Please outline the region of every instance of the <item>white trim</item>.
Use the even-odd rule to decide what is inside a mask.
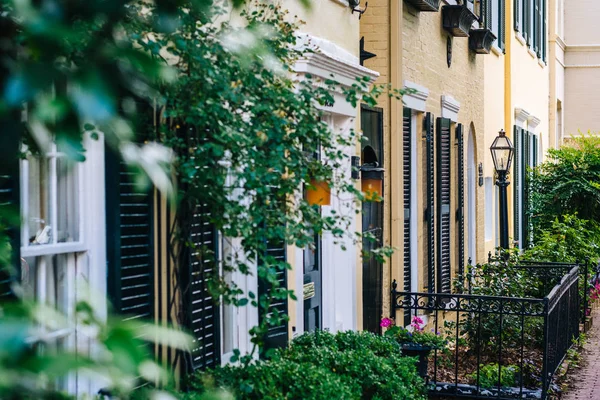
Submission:
[[[426,111],[426,102],[429,94],[429,90],[422,86],[404,79],[403,85],[405,89],[411,89],[414,91],[406,94],[401,98],[405,106],[413,110],[424,112]]]
[[[560,48],[564,51],[566,51],[566,47],[567,47],[563,39],[558,35],[556,35],[555,38],[555,43],[557,43]]]
[[[46,255],[64,254],[66,253],[85,252],[88,248],[84,242],[78,241],[80,242],[57,243],[55,244],[22,246],[20,250],[21,252],[21,257],[34,257]]]
[[[519,42],[524,46],[526,46],[526,41],[524,37],[522,36],[520,32],[517,32],[515,36],[518,42]]]
[[[494,42],[491,48],[492,53],[499,57],[503,55],[503,53],[501,49],[497,46],[496,42]]]
[[[568,52],[569,51],[600,51],[600,44],[572,44],[574,45],[568,44],[564,44]],[[563,42],[561,38],[561,42]]]
[[[543,68],[547,67],[546,66],[546,62],[545,62],[540,58],[538,58],[538,65]]]
[[[454,122],[458,122],[458,113],[460,109],[460,103],[450,95],[441,95],[441,115],[443,118],[447,118]]]
[[[310,74],[313,78],[312,84],[316,86],[323,86],[322,80],[333,80],[337,82],[343,87],[349,88],[360,80],[367,86],[371,84],[379,77],[379,73],[360,65],[359,59],[344,49],[332,42],[303,33],[298,35],[298,46],[310,49],[314,51],[307,54],[304,58],[297,60],[292,69],[298,81],[306,80],[306,75]],[[358,109],[350,104],[341,90],[331,90],[334,97],[334,105],[316,106],[330,113],[343,115],[351,117],[356,117]],[[369,77],[368,81],[361,80],[365,77]]]
[[[565,68],[591,68],[593,69],[600,68],[600,64],[591,64],[587,65],[583,64],[574,64],[570,65],[564,65]]]
[[[345,7],[349,7],[349,2],[346,0],[330,0],[334,2],[334,3],[338,3],[338,4],[343,6]]]
[[[521,108],[516,107],[514,111],[515,117],[515,124],[520,127],[523,128],[526,121],[529,119],[530,115],[527,111]]]
[[[530,47],[529,46],[528,51],[529,55],[534,59],[538,58],[537,57],[537,55],[535,51]]]
[[[535,129],[539,124],[541,121],[540,119],[532,115],[531,114],[528,118],[528,130],[534,133]]]

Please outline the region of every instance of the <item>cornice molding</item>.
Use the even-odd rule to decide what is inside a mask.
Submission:
[[[406,107],[410,108],[414,110],[424,112],[426,109],[426,101],[428,97],[429,93],[428,89],[422,86],[412,82],[404,80],[403,85],[405,89],[411,89],[411,92],[403,95],[402,99]]]
[[[533,132],[537,126],[538,126],[541,121],[540,119],[534,116],[530,115],[528,118],[528,130],[532,131]]]
[[[514,115],[515,113],[515,121],[516,125],[520,127],[524,127],[524,123],[530,118],[530,113],[525,110],[521,108],[515,108]]]
[[[450,95],[441,95],[441,116],[444,118],[448,118],[454,122],[458,122],[458,113],[460,109],[460,103]]]

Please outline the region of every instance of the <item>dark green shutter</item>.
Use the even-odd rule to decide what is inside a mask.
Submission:
[[[437,213],[438,217],[437,242],[437,277],[438,291],[442,293],[450,293],[451,285],[451,260],[450,235],[451,215],[450,211],[451,195],[451,142],[450,127],[451,121],[446,118],[437,118],[436,123],[437,147],[436,149],[437,153],[436,157],[437,161],[436,169],[437,181]]]
[[[279,288],[287,288],[287,269],[282,267],[286,261],[286,247],[285,242],[281,241],[269,240],[266,248],[267,254],[266,260],[271,260],[279,266],[276,269],[276,277]],[[282,321],[279,325],[270,326],[264,340],[264,349],[279,348],[287,347],[289,339],[288,330],[288,325],[287,321]],[[276,311],[281,315],[288,316],[288,303],[287,298],[283,299],[274,299],[268,312],[272,312]],[[271,285],[259,279],[259,296],[267,293],[267,288]]]
[[[18,279],[20,268],[20,227],[19,223],[20,185],[19,161],[20,143],[20,133],[21,125],[17,123],[19,116],[14,114],[6,119],[0,121],[3,128],[0,141],[0,221],[10,227],[1,234],[7,235],[12,252],[9,265],[0,265],[0,301],[14,298],[12,287],[13,281]],[[13,221],[16,225],[11,226]]]
[[[404,108],[403,123],[403,194],[404,212],[403,231],[404,235],[403,240],[404,290],[407,292],[411,292],[411,218],[410,220],[411,212],[411,135],[411,110],[408,108]],[[410,313],[405,313],[405,325],[410,324]]]
[[[533,30],[534,28],[533,37],[533,50],[536,53],[537,57],[541,59],[542,43],[541,44],[542,28],[542,7],[541,0],[533,0],[534,8],[533,13],[534,11],[533,18]]]
[[[458,202],[456,214],[457,223],[458,255],[458,272],[461,276],[464,272],[465,258],[465,225],[464,214],[465,192],[464,188],[465,184],[464,173],[464,143],[463,136],[464,138],[463,125],[459,123],[456,128],[457,150],[457,160],[458,166],[457,170],[458,180]]]
[[[218,251],[218,233],[215,227],[211,222],[211,214],[207,205],[200,204],[195,206],[191,212],[189,236],[190,240],[190,247],[187,251],[187,268],[188,285],[183,292],[184,294],[185,307],[187,311],[187,324],[193,340],[191,352],[191,366],[193,370],[217,366],[220,362],[220,309],[218,303],[214,300],[210,291],[210,282],[218,276],[219,272],[217,263]]]
[[[148,320],[152,318],[154,308],[153,293],[154,283],[153,278],[154,272],[153,213],[152,191],[142,192],[136,190],[134,183],[134,175],[120,159],[110,148],[106,147],[105,152],[106,180],[106,222],[107,244],[108,288],[109,297],[112,302],[116,312],[131,318]]]
[[[522,149],[520,139],[521,141],[521,128],[514,126],[514,148],[515,153],[513,158],[514,184],[514,205],[513,209],[514,215],[514,241],[519,243],[519,248],[523,249],[523,245],[520,241],[520,212],[521,206],[520,201],[521,199],[519,186],[522,182],[521,173],[521,157]]]
[[[427,184],[427,205],[426,209],[427,231],[427,255],[428,259],[427,264],[427,288],[429,293],[435,292],[435,213],[435,182],[434,145],[433,116],[431,113],[426,113],[424,120],[424,127],[426,138],[426,142]]]
[[[484,27],[493,31],[492,22],[492,0],[481,0],[481,6],[483,21],[483,27]]]
[[[530,153],[531,149],[531,136],[529,131],[523,131],[523,162],[522,166],[523,178],[523,197],[522,201],[521,214],[523,238],[522,237],[523,245],[523,249],[529,248],[529,209],[530,189],[529,182],[531,159]]]
[[[531,45],[531,16],[533,4],[533,0],[524,0],[523,9],[523,35],[529,48]]]
[[[542,52],[541,50],[542,56],[542,60],[546,63],[547,55],[547,49],[548,45],[547,36],[547,0],[541,0],[542,4],[541,17],[542,29],[541,44]]]
[[[523,0],[514,0],[514,27],[515,31],[520,32],[522,29],[522,4]]]
[[[505,10],[505,5],[504,0],[498,0],[498,19],[497,17],[498,23],[498,44],[501,50],[504,52],[505,48]]]

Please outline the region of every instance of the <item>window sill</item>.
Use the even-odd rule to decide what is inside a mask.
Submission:
[[[525,38],[522,36],[520,32],[517,32],[516,34],[516,38],[518,42],[520,42],[523,46],[527,46]]]
[[[491,50],[495,55],[499,57],[503,55],[502,50],[494,43],[492,46]]]
[[[539,63],[540,67],[545,68],[547,65],[548,64],[541,59],[538,59],[538,65]]]
[[[20,250],[20,254],[22,258],[29,257],[35,257],[39,256],[60,254],[82,252],[88,250],[83,242],[70,242],[68,243],[63,243],[42,245],[38,245],[22,246]]]
[[[536,59],[537,57],[537,56],[534,50],[533,50],[530,48],[532,47],[528,48],[528,52],[533,59]]]

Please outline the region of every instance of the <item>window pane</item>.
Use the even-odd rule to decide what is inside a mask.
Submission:
[[[57,157],[57,214],[58,218],[57,233],[57,239],[58,243],[79,241],[79,207],[78,174],[79,164],[74,163],[63,157]]]
[[[29,170],[28,191],[28,208],[25,212],[29,233],[28,244],[32,245],[47,244],[51,243],[52,237],[51,228],[49,224],[50,217],[49,208],[49,167],[48,160],[38,157],[31,156],[27,157]]]

